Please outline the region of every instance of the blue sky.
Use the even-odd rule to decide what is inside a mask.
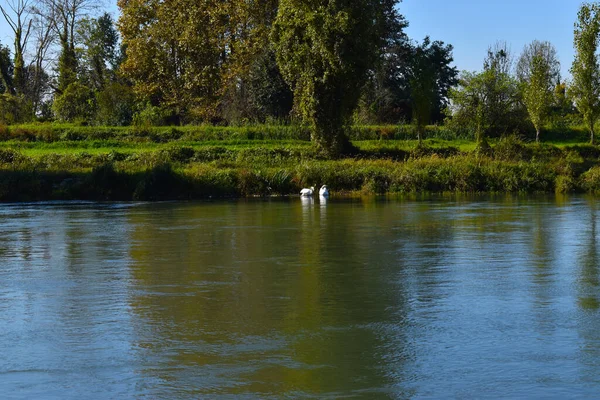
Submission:
[[[536,39],[549,41],[555,45],[561,62],[563,79],[568,77],[568,71],[573,59],[573,27],[581,0],[403,0],[400,7],[401,13],[405,15],[409,22],[408,34],[411,38],[420,40],[428,35],[434,40],[441,40],[454,46],[455,65],[461,70],[480,70],[488,47],[498,41],[506,41],[517,58],[525,45]],[[11,32],[2,19],[0,23],[0,43],[12,45]],[[105,3],[116,17],[115,0],[107,0]],[[0,4],[5,4],[7,0],[0,0]]]
[[[521,52],[524,46],[534,40],[549,41],[556,47],[562,70],[562,76],[566,79],[574,56],[573,43],[573,30],[579,7],[582,1],[576,0],[403,0],[400,7],[401,13],[406,17],[410,24],[407,32],[412,39],[421,39],[428,35],[434,40],[441,40],[454,46],[454,57],[456,66],[461,70],[481,70],[487,47],[498,41],[506,41],[516,59]]]

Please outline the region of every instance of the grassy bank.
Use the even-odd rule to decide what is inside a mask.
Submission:
[[[207,125],[158,127],[146,126],[111,127],[103,126],[79,126],[72,124],[42,123],[5,126],[0,124],[0,142],[10,141],[51,143],[58,142],[106,141],[136,143],[198,142],[246,140],[253,141],[278,140],[310,141],[309,127],[296,125],[252,125],[237,127],[228,127]],[[353,126],[347,131],[352,141],[390,141],[413,140],[417,137],[413,125],[374,125],[372,126]],[[542,134],[542,140],[550,143],[563,144],[586,143],[589,138],[586,128],[582,126],[559,126],[547,125]],[[450,141],[459,140],[474,140],[473,134],[468,132],[456,132],[444,126],[433,125],[426,127],[425,138]],[[528,142],[535,140],[535,131],[520,133],[520,139]]]
[[[182,138],[164,141],[142,140],[129,140],[123,135],[114,138],[75,140],[10,140],[0,142],[0,201],[73,200],[154,200],[281,195],[297,194],[302,187],[327,184],[335,195],[357,192],[381,194],[391,193],[446,192],[600,192],[600,147],[587,145],[551,144],[528,144],[512,138],[495,141],[487,151],[476,151],[473,141],[430,139],[421,147],[414,141],[382,140],[355,140],[358,152],[350,157],[338,160],[323,159],[305,139],[258,139],[238,138],[194,140]]]

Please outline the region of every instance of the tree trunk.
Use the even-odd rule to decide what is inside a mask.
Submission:
[[[538,127],[536,130],[536,143],[539,143],[540,130]]]
[[[318,150],[325,154],[328,157],[333,158],[337,158],[345,154],[352,153],[353,147],[350,141],[346,135],[344,129],[339,127],[328,126],[330,127],[313,127],[312,140],[317,146]]]

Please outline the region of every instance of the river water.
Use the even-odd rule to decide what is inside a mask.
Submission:
[[[21,204],[0,206],[0,397],[4,399],[68,399],[145,398],[149,399],[418,398],[596,398],[600,392],[600,306],[599,209],[596,199],[583,197],[508,197],[489,198],[369,199],[314,201],[296,199],[192,203],[131,204]]]

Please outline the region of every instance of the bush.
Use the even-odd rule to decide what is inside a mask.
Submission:
[[[596,193],[600,193],[600,166],[595,166],[597,167],[593,167],[586,172],[581,175],[579,184],[582,189],[588,192]]]
[[[98,107],[96,118],[98,124],[114,126],[125,126],[131,124],[133,117],[133,109],[135,105],[135,97],[132,88],[117,82],[109,83],[101,92],[96,93],[96,100]]]
[[[56,118],[62,121],[71,122],[79,120],[87,121],[91,121],[95,115],[96,107],[95,97],[93,91],[88,87],[78,82],[75,82],[68,85],[64,91],[54,99],[53,108]]]
[[[150,104],[146,104],[146,106],[133,115],[132,122],[133,125],[139,128],[148,128],[152,126],[162,126],[166,124],[168,120],[170,115],[170,111],[161,108],[157,106],[153,106]]]
[[[0,125],[8,125],[25,122],[31,119],[33,114],[30,104],[22,97],[8,94],[0,94]]]

